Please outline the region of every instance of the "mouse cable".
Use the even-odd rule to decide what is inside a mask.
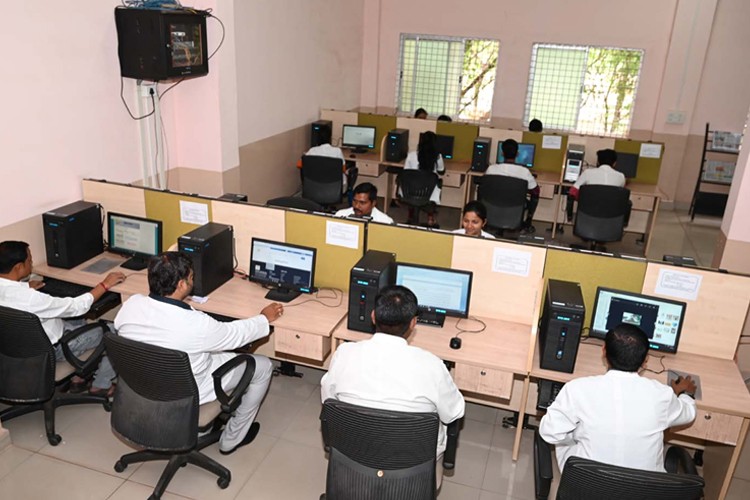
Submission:
[[[653,370],[644,367],[642,371],[645,371],[650,372],[656,374],[660,374],[666,371],[666,368],[663,361],[665,357],[666,356],[662,355],[659,356],[649,353],[648,356],[651,357],[658,359],[661,366],[661,370],[657,371]]]
[[[288,308],[298,306],[310,302],[315,302],[330,308],[336,308],[340,307],[343,301],[344,293],[341,289],[335,288],[327,288],[319,288],[314,295],[315,298],[310,298],[294,304],[284,304],[283,307]],[[333,292],[333,296],[321,296],[320,292],[325,290]],[[324,299],[332,299],[337,300],[337,304],[328,304],[322,301]]]
[[[481,326],[478,330],[469,330],[459,327],[460,323],[466,318],[459,318],[456,324],[456,330],[459,332],[455,335],[458,337],[463,333],[467,333],[476,334],[483,332],[486,328],[486,324],[480,319],[476,317],[469,316],[468,319],[474,321],[478,322]]]

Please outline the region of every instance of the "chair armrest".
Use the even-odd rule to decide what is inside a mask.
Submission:
[[[103,339],[88,358],[84,360],[77,357],[71,350],[69,344],[70,342],[81,335],[97,328],[101,328],[103,332],[108,330],[106,322],[101,320],[94,323],[90,323],[65,333],[59,341],[61,347],[66,361],[72,365],[75,369],[76,374],[85,378],[90,373],[97,367],[105,349]]]
[[[255,369],[255,360],[251,355],[245,354],[239,354],[226,362],[212,373],[214,384],[214,390],[223,412],[230,413],[236,409],[253,378]],[[243,364],[246,365],[241,379],[234,389],[230,390],[229,394],[224,390],[221,383],[223,378],[227,373]]]
[[[678,473],[694,475],[699,475],[693,459],[687,451],[687,450],[679,446],[671,446],[667,451],[665,458],[665,468],[668,473]]]
[[[443,456],[443,468],[446,470],[452,470],[455,466],[455,460],[457,449],[458,438],[460,430],[459,425],[462,419],[457,419],[447,425],[447,442],[446,449]]]
[[[552,450],[550,446],[541,436],[537,430],[534,435],[534,443],[533,456],[534,460],[535,498],[538,500],[543,500],[548,498],[550,491],[553,474],[552,457]]]

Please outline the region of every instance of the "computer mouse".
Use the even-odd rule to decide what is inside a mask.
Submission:
[[[453,349],[459,349],[461,348],[462,340],[458,337],[454,337],[450,339],[449,347]]]

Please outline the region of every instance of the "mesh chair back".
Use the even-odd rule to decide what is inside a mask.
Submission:
[[[311,211],[322,211],[323,207],[314,201],[305,198],[295,197],[281,197],[277,198],[271,199],[266,202],[267,206],[286,208],[290,208]]]
[[[610,465],[578,457],[571,457],[566,461],[557,494],[557,500],[599,500],[605,498],[611,500],[690,500],[702,498],[704,481],[700,476],[646,471]]]
[[[180,351],[154,346],[128,339],[106,332],[105,341],[107,353],[119,377],[112,410],[111,423],[113,431],[125,440],[137,446],[159,451],[180,451],[194,448],[197,442],[199,407],[198,391],[187,354]]]
[[[341,159],[337,158],[317,156],[302,156],[302,197],[315,202],[321,205],[333,205],[340,202],[342,197],[343,185],[342,175],[343,171],[343,164]]]
[[[31,313],[0,306],[0,400],[9,403],[36,403],[48,400],[53,396],[55,388],[55,355],[53,347],[37,316]]]
[[[399,199],[408,205],[419,208],[424,207],[430,204],[430,198],[434,189],[437,185],[438,177],[436,173],[415,169],[405,169],[400,172],[397,177],[397,184],[400,190]]]
[[[400,412],[366,408],[330,399],[324,403],[321,415],[322,429],[324,441],[330,449],[326,494],[327,500],[358,498],[363,499],[435,499],[435,466],[438,431],[440,423],[437,414]]]
[[[487,207],[487,226],[502,229],[518,229],[522,225],[528,187],[527,180],[503,175],[485,175],[481,180],[478,190],[478,199]]]
[[[607,242],[618,241],[622,239],[625,222],[629,207],[629,200],[630,192],[627,188],[599,185],[585,185],[580,188],[577,212],[574,227],[574,234],[586,240],[601,242]]]

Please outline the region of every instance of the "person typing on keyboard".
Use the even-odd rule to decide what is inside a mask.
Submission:
[[[47,335],[54,347],[57,360],[64,360],[62,349],[58,342],[65,333],[84,325],[83,320],[65,319],[81,316],[89,310],[93,303],[111,288],[125,280],[125,275],[120,272],[110,273],[90,291],[77,297],[58,298],[37,291],[44,285],[40,281],[22,282],[31,274],[33,262],[28,243],[20,241],[5,241],[0,244],[0,305],[27,312],[37,315]],[[104,356],[96,372],[89,392],[96,395],[109,394],[115,373],[108,359]],[[95,328],[73,339],[69,345],[74,355],[78,356],[100,344],[103,333],[101,328]],[[72,390],[86,390],[86,381],[73,379]]]

